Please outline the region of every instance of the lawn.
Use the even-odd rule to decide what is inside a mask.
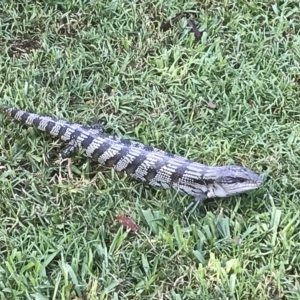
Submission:
[[[259,189],[233,197],[216,199],[187,214],[181,214],[193,199],[170,190],[157,189],[133,180],[88,160],[79,153],[70,159],[62,161],[58,154],[66,145],[45,134],[0,115],[0,299],[175,299],[300,299],[300,194],[300,124],[300,6],[298,1],[169,1],[90,1],[80,0],[14,1],[0,2],[0,80],[1,104],[84,124],[103,123],[108,133],[140,141],[209,165],[241,164],[264,176],[264,185]],[[117,221],[125,215],[140,227],[135,233]],[[202,34],[201,40],[197,42],[188,25],[189,17],[193,19]],[[182,12],[189,12],[165,31],[161,29],[162,24]]]

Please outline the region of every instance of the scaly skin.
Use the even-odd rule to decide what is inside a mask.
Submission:
[[[108,167],[112,167],[117,171],[121,171],[125,172],[130,176],[136,179],[154,186],[166,188],[173,188],[182,193],[185,193],[194,197],[196,201],[201,201],[207,198],[220,197],[225,197],[256,189],[262,184],[263,180],[259,175],[247,168],[240,166],[233,165],[229,166],[207,166],[190,160],[141,143],[107,135],[101,130],[79,124],[61,120],[55,118],[38,115],[18,109],[2,106],[1,110],[11,117],[27,125],[31,125],[56,137],[64,141],[69,142],[69,146],[63,151],[62,155],[67,156],[71,154],[79,148],[83,148],[86,156],[99,163]]]

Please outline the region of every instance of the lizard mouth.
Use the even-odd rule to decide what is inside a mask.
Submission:
[[[262,181],[258,182],[254,182],[246,184],[241,184],[237,183],[237,184],[225,187],[224,190],[227,191],[228,194],[231,195],[237,194],[252,190],[257,189],[262,183]]]

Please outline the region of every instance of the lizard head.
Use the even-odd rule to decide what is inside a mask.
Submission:
[[[244,167],[232,165],[233,166],[220,167],[216,167],[216,174],[215,179],[213,183],[208,185],[207,193],[207,197],[211,198],[212,197],[225,197],[241,193],[255,189],[259,187],[263,182],[262,177],[256,173]]]

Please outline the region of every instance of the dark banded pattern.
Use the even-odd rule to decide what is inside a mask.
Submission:
[[[112,167],[117,171],[123,171],[135,179],[148,183],[153,186],[157,186],[165,188],[174,188],[180,192],[194,196],[196,200],[200,201],[206,198],[215,197],[224,197],[255,189],[262,184],[262,180],[260,176],[249,169],[239,166],[230,166],[212,167],[201,164],[182,157],[136,141],[132,141],[114,136],[109,136],[102,132],[102,128],[98,129],[79,124],[50,117],[38,115],[21,110],[6,107],[2,107],[1,110],[11,117],[25,124],[34,126],[40,130],[47,132],[51,135],[69,143],[69,147],[65,149],[64,154],[70,154],[80,147],[84,149],[85,155],[90,158],[105,166]]]

